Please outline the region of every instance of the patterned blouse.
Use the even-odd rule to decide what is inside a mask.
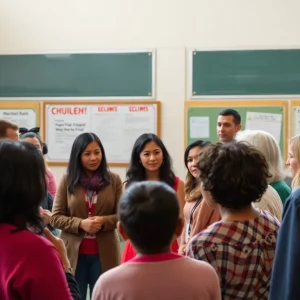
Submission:
[[[267,211],[261,211],[261,215],[254,219],[242,222],[240,221],[232,221],[226,222],[220,221],[213,224],[192,239],[187,248],[187,256],[210,263],[215,269],[218,274],[222,291],[222,296],[224,300],[230,300],[249,299],[253,300],[260,299],[268,299],[272,266],[275,254],[275,249],[278,231],[280,224],[278,220]]]

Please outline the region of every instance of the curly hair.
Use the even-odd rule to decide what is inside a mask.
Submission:
[[[198,147],[202,149],[206,146],[210,144],[210,142],[208,141],[198,140],[187,146],[187,147],[184,154],[184,161],[187,171],[184,189],[185,195],[185,200],[186,202],[190,202],[199,199],[201,196],[201,189],[199,179],[194,177],[190,172],[188,168],[188,161],[189,153],[193,148]]]
[[[238,143],[224,144],[219,143],[208,145],[200,155],[199,163],[200,175],[204,190],[209,191],[214,201],[226,209],[238,210],[248,206],[253,202],[259,201],[266,190],[268,186],[268,178],[270,175],[268,171],[268,164],[263,154],[252,146],[246,144],[242,142],[236,142]]]

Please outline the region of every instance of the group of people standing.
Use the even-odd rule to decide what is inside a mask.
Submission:
[[[292,210],[300,196],[299,189],[291,195],[291,188],[284,182],[283,163],[279,147],[273,136],[263,131],[244,131],[237,135],[241,128],[240,114],[230,109],[219,113],[217,130],[221,143],[214,144],[207,141],[196,140],[185,149],[184,158],[187,173],[185,183],[173,171],[172,160],[162,140],[154,134],[146,133],[140,136],[134,144],[124,183],[119,175],[110,171],[108,167],[104,147],[96,133],[83,133],[76,138],[72,146],[68,168],[52,196],[51,189],[50,171],[44,161],[42,167],[37,153],[44,155],[47,150],[37,132],[20,131],[21,135],[13,138],[14,128],[7,128],[13,140],[19,139],[26,142],[11,142],[6,140],[0,141],[0,168],[8,172],[12,167],[21,171],[30,161],[38,174],[27,169],[28,176],[24,175],[27,187],[14,188],[12,184],[5,186],[6,180],[16,181],[15,173],[7,173],[7,179],[0,173],[0,236],[12,241],[12,246],[29,238],[35,251],[24,250],[32,259],[33,269],[46,265],[41,258],[34,261],[33,253],[41,252],[51,258],[52,269],[46,268],[48,273],[42,278],[45,286],[48,276],[55,277],[45,290],[46,294],[41,297],[42,289],[37,287],[41,279],[31,287],[26,285],[26,281],[35,279],[34,271],[23,274],[19,249],[13,253],[11,245],[0,250],[0,258],[11,253],[18,265],[18,283],[23,286],[20,292],[10,280],[12,263],[0,259],[0,266],[5,274],[0,285],[0,290],[5,299],[72,299],[86,299],[88,287],[92,299],[184,299],[269,299],[293,299],[294,289],[288,280],[285,286],[278,282],[279,264],[285,261],[286,276],[290,276],[290,253],[297,254],[297,250],[287,249],[294,244],[290,235],[291,221],[297,222],[297,214]],[[290,140],[288,164],[292,171],[294,190],[300,185],[300,136]],[[121,258],[119,239],[116,227],[127,242]],[[48,246],[46,238],[54,245],[60,255],[63,267]],[[36,240],[30,235],[17,232],[25,229],[45,235]],[[59,239],[51,237],[48,231],[40,227],[40,220],[55,236],[58,228],[61,232]],[[289,234],[278,234],[281,220]],[[272,279],[277,284],[272,286],[270,295],[272,267],[275,258],[275,264]],[[18,293],[32,296],[16,298]],[[36,188],[32,187],[30,180],[36,180]],[[21,200],[25,203],[19,208],[15,208]],[[32,190],[37,197],[29,198]],[[68,275],[62,279],[62,269]],[[33,153],[31,159],[28,153],[29,149]],[[13,161],[18,156],[18,164]],[[39,177],[44,173],[44,181]],[[279,250],[275,257],[276,246]],[[72,273],[77,281],[72,280]],[[20,164],[21,157],[25,160]]]

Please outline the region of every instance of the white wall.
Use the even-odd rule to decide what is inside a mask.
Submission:
[[[187,98],[186,79],[186,49],[192,48],[207,49],[251,49],[274,48],[300,48],[300,0],[80,0],[53,0],[49,1],[33,0],[0,0],[0,54],[17,53],[75,51],[90,51],[120,49],[134,49],[155,48],[157,57],[157,99],[162,101],[162,137],[174,160],[177,174],[184,177],[183,155],[184,119],[183,112],[184,102]],[[53,169],[59,179],[64,169],[56,167]],[[124,178],[124,168],[114,168]]]

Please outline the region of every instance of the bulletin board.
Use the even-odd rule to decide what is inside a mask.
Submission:
[[[291,116],[290,133],[290,137],[300,134],[300,100],[292,100],[291,102],[290,100],[291,106],[290,114]]]
[[[241,116],[241,120],[242,130],[247,129],[260,129],[270,132],[277,140],[280,146],[283,156],[286,157],[287,151],[287,145],[286,140],[288,136],[288,102],[284,100],[234,100],[230,101],[185,101],[185,146],[196,140],[200,139],[215,142],[219,141],[216,128],[218,115],[220,111],[228,108],[232,108],[238,111]]]
[[[40,102],[19,102],[9,101],[5,102],[0,101],[0,119],[4,119],[16,123],[19,127],[25,127],[29,129],[35,127],[39,126],[40,122]]]
[[[48,146],[47,162],[51,165],[67,165],[70,155],[72,145],[76,137],[83,132],[92,132],[98,135],[103,145],[106,154],[107,160],[110,166],[127,166],[130,159],[131,150],[136,139],[143,133],[152,133],[160,135],[160,102],[156,101],[132,102],[85,102],[43,102],[44,139]]]

